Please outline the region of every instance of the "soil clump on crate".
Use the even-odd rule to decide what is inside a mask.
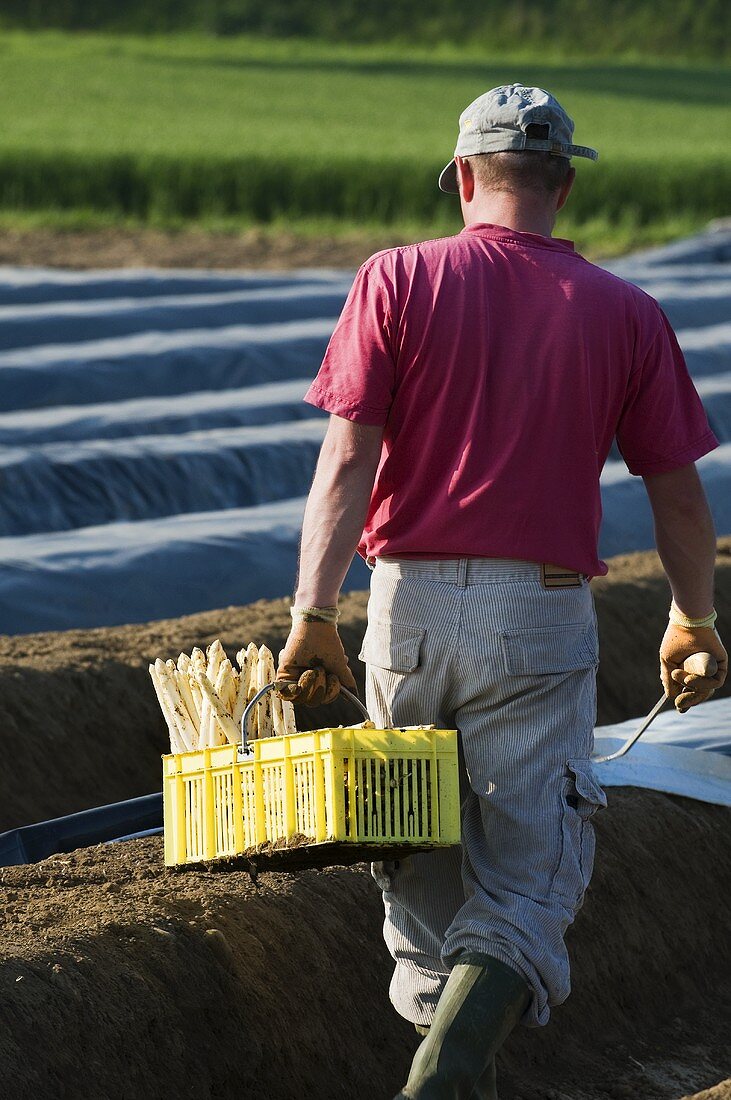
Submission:
[[[292,839],[281,838],[273,842],[268,841],[244,851],[241,855],[210,861],[203,861],[207,870],[246,870],[255,880],[260,873],[275,871],[294,872],[302,869],[347,866],[374,860],[393,860],[432,850],[434,845],[374,844],[332,841],[319,842],[297,833]]]
[[[149,793],[161,789],[160,755],[170,750],[167,732],[148,674],[148,664],[157,657],[170,658],[220,638],[230,656],[250,640],[265,644],[277,655],[291,625],[288,599],[277,599],[140,625],[6,637],[0,635],[0,749],[5,765],[0,771],[0,831]],[[598,720],[601,725],[646,714],[659,696],[657,648],[667,621],[669,590],[655,553],[642,553],[611,558],[609,577],[593,581],[599,622],[601,663],[598,684]],[[342,597],[339,628],[362,694],[363,667],[357,658],[366,624],[367,592],[354,592]],[[731,635],[731,537],[720,540],[717,574],[718,627],[722,637]],[[350,703],[341,700],[329,707],[298,711],[299,729],[330,727],[360,719]]]
[[[163,868],[161,839],[149,838],[56,856],[34,865],[0,870],[0,1053],[4,1096],[11,1100],[78,1100],[80,1096],[120,1100],[162,1100],[182,1096],[195,1100],[303,1100],[390,1100],[402,1083],[418,1039],[387,1003],[391,964],[381,938],[382,898],[364,866],[251,876],[245,871]],[[701,1092],[702,1100],[728,1100],[727,1022],[731,1008],[731,951],[724,900],[731,889],[730,811],[653,792],[611,789],[608,810],[598,817],[598,863],[587,901],[568,937],[575,991],[546,1029],[518,1029],[500,1060],[501,1100],[671,1100]]]

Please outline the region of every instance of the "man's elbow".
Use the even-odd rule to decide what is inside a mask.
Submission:
[[[660,520],[670,517],[680,520],[701,522],[712,521],[706,494],[694,463],[678,469],[651,476],[647,476],[643,479],[656,519]]]

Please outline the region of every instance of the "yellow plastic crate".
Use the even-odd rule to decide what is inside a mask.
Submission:
[[[460,805],[456,730],[330,728],[270,738],[206,749],[163,757],[165,862],[170,866],[239,855],[255,846],[303,835],[316,843],[336,841],[375,847],[389,845],[429,847],[456,844],[460,839]]]

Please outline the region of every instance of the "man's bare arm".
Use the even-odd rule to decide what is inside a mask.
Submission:
[[[346,572],[361,538],[376,475],[384,430],[332,415],[323,443],[304,515],[299,565],[299,577],[292,615],[293,623],[277,666],[277,686],[280,694],[294,701],[314,706],[331,702],[344,686],[355,691],[355,681],[337,630],[337,602]]]
[[[707,616],[713,608],[714,574],[716,551],[716,538],[712,517],[703,488],[694,463],[679,469],[643,478],[654,515],[656,547],[671,587],[676,605],[690,618],[701,618]]]
[[[341,586],[362,534],[381,451],[383,428],[360,424],[332,415],[320,454],[304,517],[295,603],[300,606],[328,607],[336,605]]]
[[[660,648],[660,673],[664,688],[681,712],[706,699],[725,681],[728,665],[728,657],[714,626],[713,611],[714,572],[716,549],[716,540],[711,513],[694,463],[679,469],[644,479],[654,516],[656,546],[671,587],[675,606]],[[682,664],[691,654],[709,652],[718,663],[715,677],[685,672]]]
[[[320,454],[304,517],[292,630],[280,655],[277,672],[278,691],[286,698],[310,705],[332,701],[343,687],[355,690],[356,684],[337,630],[337,604],[341,586],[362,534],[382,446],[383,428],[357,424],[332,415]]]

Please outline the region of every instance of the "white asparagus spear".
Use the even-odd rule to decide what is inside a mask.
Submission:
[[[226,667],[225,686],[225,692],[222,698],[227,710],[232,714],[239,690],[239,678],[238,671],[227,657],[220,667]]]
[[[190,664],[188,671],[189,675],[193,678],[195,678],[199,672],[206,672],[207,668],[207,664],[204,653],[199,649],[195,649],[192,651]]]
[[[232,715],[235,722],[240,723],[248,700],[248,692],[250,676],[251,657],[249,651],[242,648],[235,656],[241,670],[236,698],[233,704]]]
[[[197,648],[191,652],[191,664],[189,672],[197,690],[201,695],[199,712],[200,718],[198,748],[209,747],[210,743],[209,739],[212,717],[210,703],[200,687],[199,676],[206,673],[207,666],[205,656],[201,650]]]
[[[169,733],[171,752],[177,753],[186,751],[175,722],[170,712],[160,683],[154,665],[150,664],[148,669]]]
[[[180,692],[196,731],[196,741],[194,747],[198,747],[200,732],[200,704],[199,700],[200,694],[196,697],[191,688],[191,679],[189,674],[191,665],[191,657],[181,651],[177,661],[177,674],[175,678]]]
[[[183,676],[179,673],[175,662],[169,658],[165,663],[170,679],[171,686],[176,689],[182,710],[181,714],[176,704],[176,713],[178,717],[178,725],[184,739],[189,745],[190,750],[197,749],[199,741],[199,722],[193,701],[188,688],[187,676]]]
[[[290,701],[282,699],[274,692],[272,698],[272,707],[275,735],[297,733],[294,706]],[[264,682],[271,682],[276,679],[276,671],[272,654],[269,669],[270,679]],[[247,658],[253,649],[254,662],[258,659],[258,653],[253,642],[246,651]],[[242,650],[236,657],[241,665]],[[249,695],[249,699],[253,697],[256,691],[252,690]],[[258,671],[257,669],[257,691],[259,686]],[[264,686],[263,682],[260,686]]]
[[[158,658],[155,662],[155,671],[159,680],[163,694],[173,717],[181,739],[185,745],[187,751],[191,751],[193,744],[193,730],[191,721],[185,710],[176,685],[165,662]]]
[[[177,670],[170,675],[173,675],[182,699],[192,723],[195,733],[195,737],[193,748],[198,748],[200,729],[200,714],[197,702],[193,695],[190,678],[187,671],[184,673]]]
[[[270,693],[272,712],[272,723],[274,736],[283,736],[286,732],[285,727],[283,709],[283,701],[275,690]]]
[[[206,674],[211,684],[215,686],[221,661],[225,658],[225,652],[219,639],[215,639],[206,649]],[[207,713],[208,717],[206,733],[206,744],[211,747],[219,743],[219,730],[212,710],[209,706]]]
[[[274,680],[275,672],[272,652],[263,644],[259,649],[259,658],[257,668],[257,691],[261,689]],[[259,737],[269,737],[274,735],[272,715],[272,694],[270,691],[257,706],[259,714]]]
[[[230,710],[228,699],[230,684],[231,664],[227,657],[220,663],[218,676],[214,685],[214,690],[224,710],[230,715]],[[215,744],[225,744],[227,739],[232,743],[238,743],[238,734],[231,740],[230,732],[231,727],[223,728],[219,719],[215,725],[213,736]],[[236,725],[231,718],[232,726]]]
[[[205,693],[202,692],[203,705],[201,743],[207,747],[211,747],[216,744],[216,725],[215,720],[210,702]],[[216,664],[216,651],[214,650],[212,655],[213,659],[208,656],[212,647],[208,647],[202,660],[197,661],[197,668],[207,676],[210,670],[215,680],[215,674],[213,670]],[[200,688],[200,680],[196,677]]]
[[[202,711],[204,700],[200,686],[195,678],[192,662],[189,667],[187,675],[189,688],[195,709],[198,717],[197,722],[198,733],[200,739],[200,734],[202,718]]]
[[[224,706],[205,672],[197,677],[204,695],[208,699],[212,710],[221,728],[232,743],[238,742],[239,736],[238,728]]]
[[[207,676],[213,685],[216,680],[221,662],[227,658],[220,639],[217,639],[208,646],[206,651],[207,665]]]
[[[220,662],[216,679],[216,682],[220,682],[227,694],[230,686],[230,679],[232,672],[232,668],[231,661],[226,657]]]
[[[169,658],[165,663],[173,685],[177,689],[183,709],[183,720],[186,727],[186,737],[190,742],[192,750],[198,747],[198,724],[193,711],[189,708],[186,694],[182,689],[176,662]]]
[[[247,703],[251,701],[257,693],[258,687],[258,673],[259,649],[256,644],[252,642],[247,648],[247,654],[249,669],[249,676],[247,692]],[[249,722],[249,729],[246,734],[252,739],[259,737],[259,708],[255,707],[252,713]]]
[[[234,708],[238,697],[240,686],[240,678],[238,669],[232,664],[227,678],[228,692],[225,702],[228,712],[233,716]]]
[[[251,701],[257,690],[257,673],[259,657],[259,647],[252,641],[248,646],[246,652],[249,664],[249,675],[248,700]]]
[[[291,701],[281,699],[282,707],[284,733],[288,735],[296,733],[297,731],[294,705]]]

